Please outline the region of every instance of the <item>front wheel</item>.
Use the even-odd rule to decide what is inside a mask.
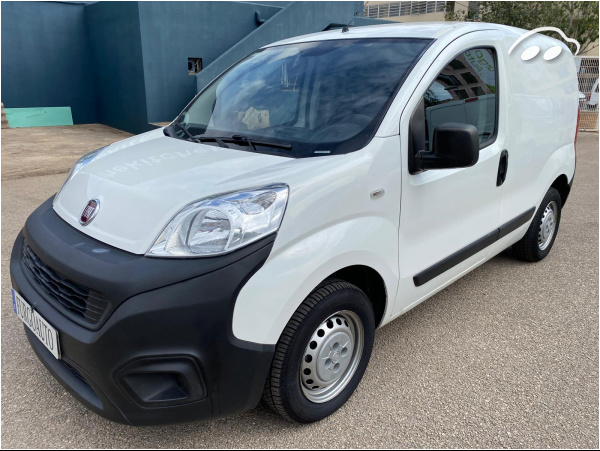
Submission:
[[[553,245],[557,235],[561,217],[562,201],[559,192],[554,188],[550,188],[546,194],[524,237],[518,242],[513,245],[513,250],[516,256],[524,261],[536,262],[541,260],[547,256]]]
[[[340,280],[328,280],[315,289],[298,308],[288,323],[279,340],[263,396],[268,405],[276,412],[287,419],[302,423],[319,421],[335,412],[349,399],[361,380],[370,358],[374,340],[375,320],[372,306],[368,298],[358,287]]]

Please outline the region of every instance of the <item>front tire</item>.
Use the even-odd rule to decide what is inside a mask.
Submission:
[[[560,194],[555,188],[550,188],[546,194],[524,237],[518,242],[513,245],[513,253],[520,259],[525,261],[534,262],[540,261],[546,257],[552,248],[558,232],[561,217],[562,201]]]
[[[335,412],[349,399],[361,380],[370,358],[374,339],[375,321],[372,305],[366,295],[357,287],[342,280],[327,280],[316,288],[304,301],[296,311],[285,328],[277,345],[274,357],[264,390],[263,398],[274,411],[289,420],[301,423],[309,423],[321,420]]]

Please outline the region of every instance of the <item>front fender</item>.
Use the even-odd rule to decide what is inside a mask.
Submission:
[[[239,294],[235,306],[233,317],[233,334],[241,340],[265,344],[275,344],[292,315],[301,303],[319,283],[338,270],[353,265],[369,266],[380,274],[385,284],[387,295],[386,311],[393,306],[398,283],[397,263],[398,259],[398,236],[397,225],[383,217],[375,216],[351,218],[313,232],[274,252],[260,270],[248,281]]]

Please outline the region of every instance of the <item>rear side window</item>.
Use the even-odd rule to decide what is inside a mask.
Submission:
[[[474,125],[478,131],[480,148],[490,144],[494,138],[497,125],[497,80],[496,57],[494,50],[490,48],[474,48],[462,53],[449,63],[430,86],[424,95],[427,149],[431,150],[434,129],[439,125],[448,122],[458,122]]]

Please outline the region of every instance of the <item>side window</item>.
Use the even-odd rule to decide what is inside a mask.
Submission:
[[[449,63],[430,86],[424,95],[424,100],[427,150],[431,150],[434,129],[439,125],[448,122],[459,122],[473,125],[478,129],[480,148],[487,144],[494,135],[496,127],[497,77],[495,51],[489,48],[476,48],[465,51]]]

